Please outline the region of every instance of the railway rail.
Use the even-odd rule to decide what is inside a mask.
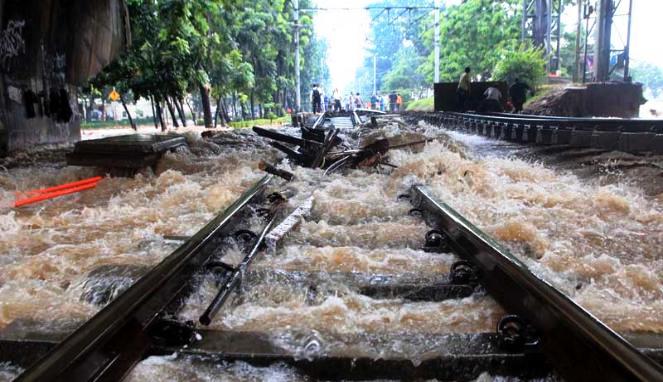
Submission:
[[[78,329],[59,342],[26,338],[0,341],[0,353],[14,350],[16,357],[23,356],[34,361],[35,353],[47,353],[18,377],[19,381],[64,380],[119,380],[127,376],[138,362],[151,355],[178,354],[197,358],[197,362],[243,361],[258,366],[286,363],[305,376],[320,379],[440,379],[469,380],[483,372],[524,378],[543,377],[556,373],[569,380],[652,381],[663,380],[663,348],[657,338],[631,338],[627,341],[549,284],[532,273],[509,252],[451,208],[431,195],[423,185],[414,185],[393,202],[409,211],[408,226],[428,225],[419,239],[420,249],[428,253],[454,253],[458,258],[446,274],[440,274],[431,279],[415,277],[409,280],[382,275],[329,272],[333,279],[373,299],[396,299],[405,303],[416,301],[437,302],[487,294],[496,299],[508,314],[498,324],[494,332],[474,333],[415,334],[398,339],[367,333],[358,339],[349,334],[342,339],[349,344],[359,341],[383,355],[377,357],[343,348],[314,349],[303,356],[273,342],[268,332],[220,330],[207,327],[230,302],[233,291],[243,294],[239,286],[272,270],[254,271],[252,265],[262,256],[273,254],[293,236],[307,244],[309,240],[296,230],[310,218],[312,192],[326,187],[319,183],[302,190],[304,201],[297,205],[288,205],[287,182],[268,175],[260,180],[195,235],[189,238],[174,252]],[[326,147],[336,136],[334,124],[342,119],[362,121],[357,115],[338,116],[322,114],[308,127],[303,128],[301,140],[292,139],[287,150],[294,156],[301,155],[299,146]],[[199,324],[179,319],[188,297],[199,287],[201,277],[210,276],[217,280],[218,291],[199,318]],[[433,345],[426,350],[426,357],[416,363],[404,356],[378,351],[424,339]],[[282,272],[273,269],[275,276],[264,282],[275,284],[290,277],[314,288],[320,276],[308,270]],[[241,249],[245,257],[236,265],[225,262],[223,256],[233,245]],[[458,120],[471,124],[471,117],[444,115],[445,121]],[[319,157],[310,162],[311,167],[323,167]],[[303,341],[301,348],[307,350],[313,342]],[[393,217],[403,212],[399,209],[394,209]]]
[[[576,148],[592,148],[606,151],[615,150],[639,154],[644,153],[663,154],[663,120],[600,118],[580,118],[509,114],[501,113],[483,114],[448,112],[438,113],[415,113],[412,117],[436,124],[442,124],[451,129],[459,130],[492,138],[532,145],[561,145]]]

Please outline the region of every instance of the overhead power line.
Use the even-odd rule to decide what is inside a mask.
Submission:
[[[369,10],[367,11],[376,10],[388,11],[391,10],[401,10],[405,11],[412,10],[433,10],[438,9],[443,10],[443,7],[427,6],[368,6],[364,7],[316,7],[300,8],[299,10],[302,12],[329,11],[358,11]]]

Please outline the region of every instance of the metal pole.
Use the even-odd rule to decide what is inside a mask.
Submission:
[[[573,77],[573,81],[577,83],[580,78],[580,54],[581,50],[580,45],[581,40],[582,24],[582,14],[583,0],[578,0],[578,21],[576,34],[575,55],[575,63]]]
[[[589,3],[585,3],[585,9],[584,16],[586,20],[585,38],[584,45],[584,51],[583,68],[582,83],[584,84],[587,79],[587,64],[588,44],[589,26],[590,8]]]
[[[595,80],[598,82],[604,82],[609,80],[610,68],[611,40],[611,31],[614,9],[613,4],[613,0],[600,0],[598,14],[598,28],[596,36],[595,67]]]
[[[557,21],[556,26],[557,28],[555,32],[556,34],[555,62],[554,69],[556,70],[560,70],[561,56],[560,58],[561,40],[561,18],[563,7],[562,0],[557,0]]]
[[[625,49],[624,54],[624,80],[627,81],[629,76],[630,62],[630,41],[631,37],[632,15],[632,7],[633,3],[632,0],[629,0],[628,24],[627,35],[627,40]]]
[[[295,43],[295,75],[296,89],[295,112],[301,112],[301,90],[300,67],[300,45],[299,4],[299,0],[293,0],[294,13],[295,31],[294,41]]]
[[[521,40],[523,43],[526,39],[527,35],[526,31],[528,14],[528,0],[523,0],[523,4],[522,11],[523,13],[521,23]]]
[[[434,83],[438,83],[440,80],[439,74],[440,66],[440,19],[439,4],[439,0],[434,0],[435,7],[434,14],[435,12],[434,23],[435,21],[434,30]]]
[[[376,92],[377,86],[377,81],[376,68],[377,70],[376,60],[377,58],[376,53],[374,53],[373,58],[373,93],[374,95],[377,94],[377,90]]]
[[[552,22],[553,4],[553,0],[549,0],[545,3],[546,11],[545,18],[546,22],[545,31],[544,44],[547,57],[547,62],[546,66],[548,74],[552,71],[552,67],[551,63],[552,59],[552,40],[551,42],[552,34]]]

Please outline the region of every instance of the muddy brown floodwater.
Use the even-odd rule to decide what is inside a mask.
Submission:
[[[0,217],[0,329],[16,320],[38,321],[45,331],[70,330],[100,309],[82,297],[86,289],[91,287],[86,278],[89,273],[103,266],[130,266],[139,268],[135,278],[177,247],[178,242],[165,239],[168,235],[191,235],[232,202],[248,187],[262,175],[257,167],[259,157],[271,156],[270,151],[247,148],[226,149],[190,136],[191,152],[167,153],[160,162],[156,172],[141,173],[134,178],[103,178],[95,189],[15,210],[3,210]],[[94,175],[93,170],[77,167],[32,166],[14,168],[0,173],[0,196],[6,201],[13,201],[15,192],[61,184]]]
[[[240,293],[229,301],[211,325],[211,329],[267,333],[273,344],[301,358],[340,352],[368,357],[406,357],[416,363],[435,355],[435,336],[458,332],[473,333],[492,331],[504,311],[488,296],[476,295],[468,298],[438,302],[413,302],[396,298],[378,299],[361,294],[357,285],[372,279],[434,281],[455,261],[452,254],[434,254],[421,251],[427,227],[417,218],[408,216],[409,204],[396,199],[414,183],[425,183],[436,196],[503,243],[535,273],[550,282],[617,331],[663,332],[663,197],[647,192],[633,182],[607,184],[590,175],[579,176],[570,170],[510,156],[508,149],[477,150],[469,140],[426,124],[408,125],[393,123],[363,136],[367,140],[382,136],[435,137],[439,140],[419,147],[390,151],[388,161],[399,168],[376,171],[352,170],[324,177],[322,171],[293,167],[286,162],[279,166],[295,174],[295,180],[286,186],[294,195],[288,202],[292,208],[312,197],[313,211],[280,244],[257,259]],[[79,322],[100,309],[80,298],[88,273],[104,264],[152,266],[175,248],[164,236],[192,234],[262,175],[256,170],[259,158],[274,161],[274,151],[192,140],[192,153],[168,154],[155,174],[142,174],[134,179],[105,178],[95,190],[21,210],[3,212],[0,218],[0,327],[22,318],[48,322],[48,328]],[[212,365],[191,356],[149,357],[133,370],[130,380],[307,380],[284,364],[261,369],[239,362]],[[91,175],[88,169],[31,167],[12,169],[0,175],[0,192],[7,198],[12,192],[65,182]],[[218,289],[212,278],[203,280],[180,314],[181,319],[196,321]],[[12,373],[10,365],[0,366],[0,373]],[[237,261],[238,253],[228,253],[229,260]],[[228,134],[228,142],[239,139]]]

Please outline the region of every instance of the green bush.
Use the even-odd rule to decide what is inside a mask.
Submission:
[[[290,122],[290,115],[285,116],[276,118],[268,119],[261,119],[238,121],[232,121],[229,123],[230,127],[235,128],[249,128],[258,125],[258,126],[265,125],[280,125],[285,124]]]
[[[120,126],[130,126],[130,123],[128,119],[125,119],[117,121],[115,120],[99,121],[93,121],[87,122],[85,121],[81,122],[81,128],[85,129],[104,128]],[[146,118],[134,118],[134,123],[137,125],[152,124],[154,120],[150,117]]]
[[[412,101],[407,104],[406,111],[433,111],[434,107],[434,100],[433,96],[428,98],[424,98],[417,100]]]
[[[513,84],[516,78],[518,78],[529,85],[533,88],[541,84],[546,75],[545,68],[545,63],[543,50],[526,45],[521,45],[516,51],[511,50],[503,51],[502,55],[503,59],[499,61],[494,70],[493,77],[497,80],[505,81],[509,84]]]

